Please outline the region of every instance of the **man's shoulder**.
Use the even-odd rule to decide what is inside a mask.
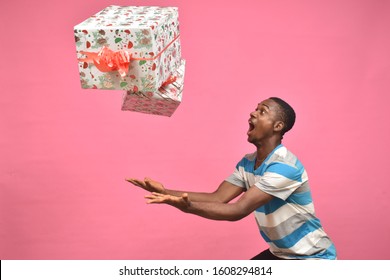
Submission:
[[[245,154],[237,164],[237,167],[241,166],[242,167],[247,166],[247,165],[252,163],[256,158],[256,152],[251,153]]]
[[[279,174],[292,180],[299,181],[307,180],[307,175],[305,169],[303,165],[295,155],[289,150],[283,146],[274,152],[274,153],[269,159],[266,164],[266,171],[274,173]]]
[[[290,164],[294,164],[299,161],[296,155],[284,146],[282,144],[281,146],[277,148],[269,159],[269,162],[276,162]]]
[[[247,160],[252,161],[256,159],[256,152],[252,152],[252,153],[245,154],[243,158],[243,159]]]

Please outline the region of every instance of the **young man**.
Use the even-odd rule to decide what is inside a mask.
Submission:
[[[186,213],[190,213],[210,219],[234,221],[244,218],[253,211],[261,234],[270,247],[251,259],[336,259],[336,251],[333,243],[323,229],[320,222],[315,213],[306,171],[300,161],[281,144],[284,134],[292,128],[295,122],[295,113],[289,104],[279,98],[272,97],[259,103],[256,109],[250,114],[248,136],[248,141],[256,146],[256,152],[246,155],[237,165],[234,173],[221,183],[217,190],[211,193],[186,192],[167,189],[160,183],[147,178],[143,180],[133,179],[125,179],[129,182],[150,192],[146,197],[148,203],[164,203],[175,207]],[[242,195],[235,203],[228,203],[239,195]]]

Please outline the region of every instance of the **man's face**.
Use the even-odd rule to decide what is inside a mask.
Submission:
[[[271,99],[267,99],[258,104],[257,108],[252,112],[250,114],[250,119],[248,120],[249,124],[249,128],[247,133],[248,137],[248,142],[255,144],[260,143],[264,140],[274,135],[275,127],[278,120],[278,114],[279,106],[276,102]]]

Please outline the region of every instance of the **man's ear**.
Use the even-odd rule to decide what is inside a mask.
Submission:
[[[278,132],[282,131],[285,126],[285,123],[282,121],[276,121],[274,125],[274,131]]]

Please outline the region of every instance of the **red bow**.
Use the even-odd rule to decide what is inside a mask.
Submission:
[[[80,53],[86,56],[85,58],[80,58],[79,61],[84,62],[92,62],[96,66],[99,71],[103,72],[118,71],[122,78],[128,74],[130,62],[132,58],[130,53],[124,50],[113,51],[108,48],[104,46],[98,53],[92,52],[81,51]]]

